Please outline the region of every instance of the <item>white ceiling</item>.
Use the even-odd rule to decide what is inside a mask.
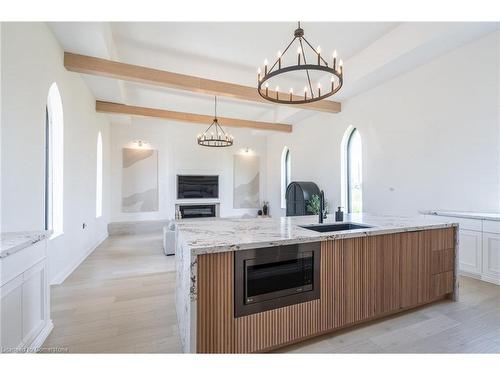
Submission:
[[[113,23],[112,28],[115,39],[119,45],[134,44],[145,49],[161,51],[167,54],[178,54],[206,59],[212,62],[217,62],[255,71],[257,66],[263,63],[264,58],[274,58],[279,49],[283,50],[288,42],[293,38],[293,32],[297,25],[291,22],[261,23],[256,22],[240,23],[204,23]],[[393,23],[302,23],[307,39],[313,43],[320,44],[323,50],[332,52],[335,48],[346,59],[359,52],[381,36],[398,25]]]
[[[213,79],[255,86],[257,68],[266,57],[270,62],[274,59],[278,50],[283,50],[292,38],[296,23],[292,22],[248,23],[168,22],[162,23],[140,22],[122,22],[118,23],[48,23],[65,51],[83,54]],[[450,50],[498,29],[497,23],[438,23],[304,22],[305,37],[315,46],[320,45],[325,56],[330,56],[335,48],[344,62],[344,87],[333,100],[343,101],[428,61]],[[213,110],[213,100],[211,96],[170,89],[140,85],[109,78],[85,76],[86,83],[97,99],[136,105],[207,114],[211,114]],[[219,114],[223,116],[269,121],[290,121],[302,119],[315,112],[276,105],[246,102],[221,97]],[[123,121],[124,117],[112,117]],[[289,80],[286,85],[296,83]]]

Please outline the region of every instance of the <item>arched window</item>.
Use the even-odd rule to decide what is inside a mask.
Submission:
[[[286,190],[288,186],[291,181],[291,161],[290,150],[285,146],[282,153],[281,162],[281,208],[286,208]]]
[[[342,152],[341,158],[342,162],[342,204],[347,210],[347,212],[356,213],[362,212],[362,149],[361,138],[358,130],[352,126],[349,126],[344,135],[341,148]]]
[[[46,109],[46,164],[45,183],[46,187],[45,206],[45,229],[53,231],[52,238],[63,233],[63,221],[64,181],[63,177],[64,167],[64,140],[63,117],[63,110],[61,98],[57,84],[53,83],[49,90]]]
[[[102,193],[103,185],[102,187],[103,181],[102,183],[103,177],[103,157],[102,140],[102,136],[100,131],[97,137],[96,160],[97,161],[96,168],[96,218],[102,217]]]

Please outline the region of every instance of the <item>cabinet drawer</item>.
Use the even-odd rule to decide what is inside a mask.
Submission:
[[[1,266],[1,281],[0,285],[3,285],[24,272],[42,260],[46,257],[46,241],[42,240],[24,249],[17,251],[17,252],[2,259]]]
[[[500,221],[483,220],[483,232],[486,232],[500,234]]]
[[[453,275],[453,271],[449,271],[442,273],[432,275],[431,284],[431,294],[433,297],[437,297],[453,292],[453,282],[454,278]]]
[[[455,228],[446,228],[444,229],[436,229],[430,230],[426,232],[429,237],[430,243],[430,249],[434,251],[441,250],[449,249],[455,247]]]
[[[431,274],[444,273],[442,272],[453,271],[455,264],[455,254],[454,249],[447,249],[443,250],[431,251]]]
[[[482,220],[476,219],[472,219],[453,217],[443,216],[443,218],[446,218],[446,221],[459,223],[459,229],[471,230],[478,231],[482,231]]]

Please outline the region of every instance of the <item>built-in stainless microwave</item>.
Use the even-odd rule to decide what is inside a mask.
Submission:
[[[299,244],[235,251],[235,302],[234,307],[235,317],[243,316],[320,298],[320,242]]]

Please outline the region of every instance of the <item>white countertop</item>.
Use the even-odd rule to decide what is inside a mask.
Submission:
[[[182,248],[190,250],[192,257],[199,254],[241,250],[258,247],[267,247],[279,245],[300,243],[385,234],[456,226],[458,224],[445,220],[438,222],[420,217],[403,217],[374,215],[364,213],[360,214],[344,214],[344,222],[350,222],[372,226],[371,228],[322,233],[300,227],[300,225],[318,224],[318,215],[291,217],[270,218],[262,219],[225,219],[207,220],[185,219],[175,222],[178,240],[182,243]],[[323,224],[334,223],[334,215],[329,215]]]
[[[500,213],[487,213],[477,212],[459,211],[437,210],[429,210],[425,211],[420,211],[421,214],[430,215],[442,216],[462,218],[478,219],[485,220],[500,221]]]
[[[1,233],[0,246],[0,258],[4,258],[37,242],[49,237],[52,231],[47,231],[37,231],[15,232],[7,232]]]

